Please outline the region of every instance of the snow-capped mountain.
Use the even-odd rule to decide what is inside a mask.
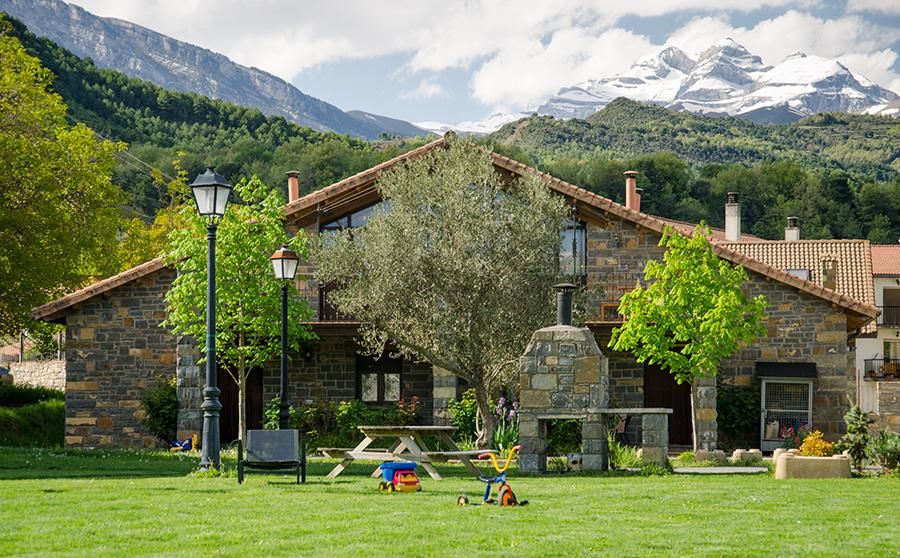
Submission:
[[[900,98],[897,94],[853,73],[839,61],[800,53],[793,54],[775,66],[766,66],[761,59],[730,38],[721,41],[702,52],[696,62],[678,48],[670,46],[653,55],[638,59],[627,72],[614,77],[591,80],[563,89],[537,108],[538,113],[563,118],[585,118],[603,107],[616,97],[624,97],[662,105],[672,109],[712,115],[730,115],[767,123],[792,121],[818,112],[862,112],[873,107],[886,105]]]
[[[441,135],[448,131],[453,131],[461,135],[471,135],[478,136],[490,133],[510,122],[531,116],[534,112],[524,112],[515,114],[501,113],[496,113],[483,120],[477,121],[462,121],[455,124],[446,123],[435,121],[429,121],[415,122],[414,125],[429,132]]]

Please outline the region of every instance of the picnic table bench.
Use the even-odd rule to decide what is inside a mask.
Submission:
[[[459,459],[469,472],[476,476],[481,474],[470,459],[486,452],[479,450],[460,450],[452,439],[452,435],[458,429],[448,426],[358,426],[364,438],[355,448],[320,448],[327,457],[343,459],[326,477],[335,478],[355,460],[398,461],[413,461],[420,464],[433,479],[441,481],[442,477],[430,463],[444,462],[450,459]],[[450,450],[434,451],[429,448],[425,440],[425,436],[435,437]],[[376,439],[395,439],[387,449],[369,448]],[[379,465],[372,474],[373,479],[381,474],[381,469]]]

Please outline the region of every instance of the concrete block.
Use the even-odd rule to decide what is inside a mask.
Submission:
[[[646,464],[657,464],[663,466],[667,463],[667,448],[657,447],[643,447],[640,452],[641,454],[642,462]]]

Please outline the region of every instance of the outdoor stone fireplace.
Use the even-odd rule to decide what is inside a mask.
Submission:
[[[575,285],[557,285],[557,324],[535,331],[520,361],[520,405],[519,414],[520,440],[520,470],[527,472],[543,472],[546,468],[546,427],[548,421],[558,419],[576,419],[582,421],[582,469],[587,470],[606,470],[609,462],[603,411],[609,403],[607,359],[603,356],[591,331],[586,328],[578,328],[571,325],[571,298]]]

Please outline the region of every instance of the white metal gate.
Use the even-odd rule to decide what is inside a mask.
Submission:
[[[761,400],[762,404],[761,419],[761,450],[770,451],[782,446],[784,438],[783,434],[790,429],[794,432],[803,427],[809,427],[812,422],[812,391],[813,383],[812,379],[787,378],[763,378],[761,382]]]

